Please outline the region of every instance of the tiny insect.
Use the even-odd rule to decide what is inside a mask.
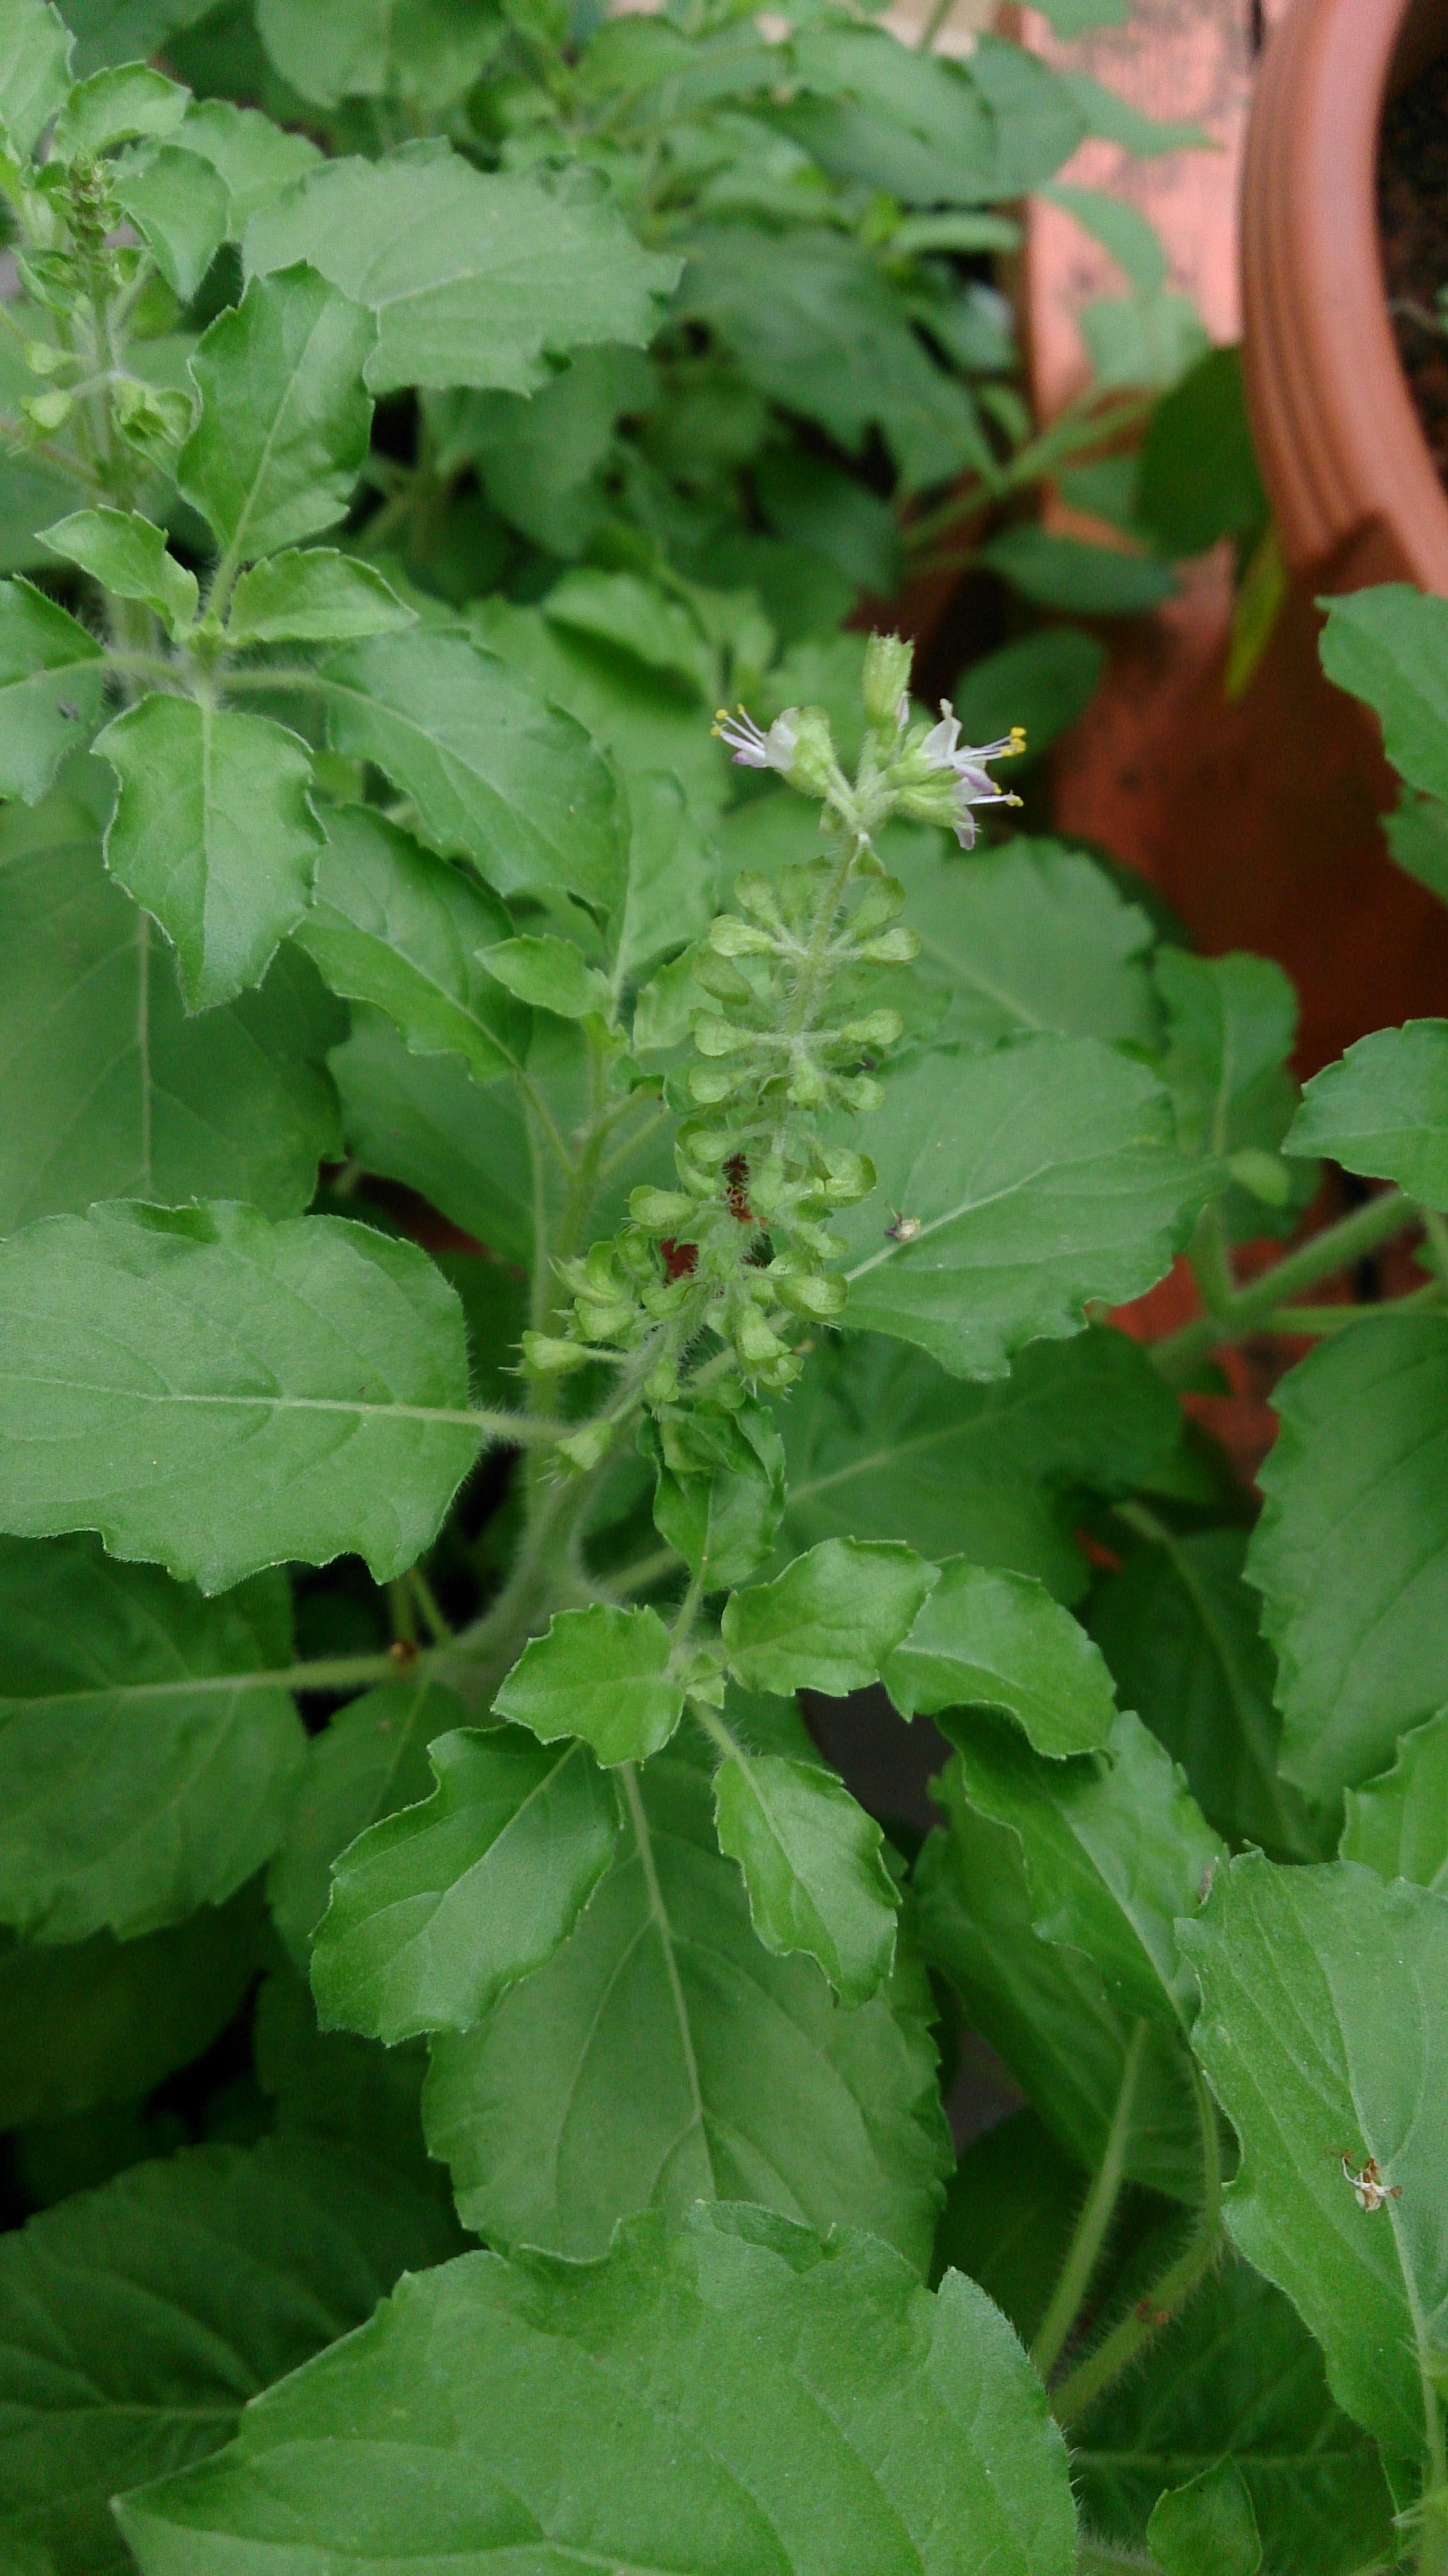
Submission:
[[[894,1221],[885,1229],[886,1237],[902,1244],[908,1244],[917,1238],[922,1230],[922,1220],[892,1210]]]
[[[57,711],[61,718],[69,722],[78,722],[80,718],[80,709],[74,703],[67,700],[59,700],[57,704]]]
[[[1353,2189],[1361,2209],[1370,2214],[1379,2211],[1388,2199],[1401,2199],[1401,2186],[1384,2184],[1376,2158],[1366,2157],[1360,2171],[1353,2172],[1351,2155],[1334,2149],[1328,2151],[1340,2157],[1344,2177]]]

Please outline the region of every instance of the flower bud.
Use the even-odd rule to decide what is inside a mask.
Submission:
[[[913,646],[896,635],[872,634],[866,648],[863,670],[862,693],[866,718],[872,727],[893,734],[899,729],[902,699],[908,711],[908,693],[913,655]]]
[[[844,1025],[830,1034],[841,1041],[867,1048],[889,1048],[897,1043],[902,1033],[904,1024],[900,1012],[890,1009],[878,1009]]]

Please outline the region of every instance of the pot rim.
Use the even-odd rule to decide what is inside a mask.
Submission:
[[[1377,168],[1383,107],[1393,88],[1448,46],[1448,0],[1297,0],[1269,41],[1254,100],[1244,162],[1242,235],[1245,368],[1249,414],[1285,557],[1292,570],[1336,591],[1403,578],[1448,596],[1448,498],[1416,413],[1390,323],[1377,220]]]

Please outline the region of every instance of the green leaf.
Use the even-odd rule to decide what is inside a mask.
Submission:
[[[58,156],[69,161],[78,154],[97,155],[121,141],[140,136],[161,138],[173,133],[185,118],[190,92],[141,62],[98,69],[71,89],[56,121],[53,146]]]
[[[652,1429],[652,1444],[659,1463],[653,1515],[661,1537],[679,1552],[708,1594],[743,1582],[766,1560],[775,1541],[785,1501],[784,1449],[772,1419],[763,1405],[749,1398],[736,1411],[699,1404],[662,1418]]]
[[[150,1568],[116,1565],[89,1539],[49,1543],[0,1542],[0,1919],[28,1937],[71,1943],[105,1928],[127,1939],[225,1900],[263,1864],[279,1840],[302,1770],[305,1741],[286,1689],[257,1679],[291,1660],[284,1590],[269,1582],[207,1604]]]
[[[306,134],[284,131],[256,109],[239,107],[227,99],[214,97],[192,102],[180,138],[186,150],[205,159],[221,177],[229,194],[229,237],[239,239],[253,215],[323,158],[318,147]],[[168,8],[184,5],[182,0],[163,0]],[[143,43],[132,49],[141,53],[153,49]],[[194,0],[183,0],[195,16]]]
[[[29,818],[12,808],[0,837],[0,944],[13,966],[0,983],[0,1058],[6,1063],[8,1116],[0,1130],[0,1234],[48,1214],[82,1213],[96,1200],[133,1197],[174,1205],[211,1191],[255,1204],[272,1218],[297,1215],[312,1197],[319,1157],[339,1152],[336,1101],[323,1061],[340,1016],[305,959],[284,950],[260,987],[197,1017],[185,1012],[173,964],[147,915],[135,908],[106,874],[89,820],[58,802]]]
[[[874,1335],[851,1333],[816,1350],[780,1415],[789,1467],[785,1541],[795,1550],[827,1535],[903,1540],[932,1560],[964,1552],[980,1565],[1002,1564],[1040,1577],[1059,1598],[1074,1599],[1086,1586],[1085,1564],[1070,1535],[1074,1490],[1084,1484],[1113,1495],[1151,1481],[1181,1440],[1178,1403],[1138,1346],[1120,1332],[1090,1327],[1070,1342],[1034,1342],[1019,1355],[1009,1377],[982,1385],[949,1378],[924,1353]]]
[[[1211,147],[1211,137],[1197,124],[1152,118],[1110,89],[1082,73],[1070,71],[1058,75],[1078,107],[1089,134],[1120,145],[1130,153],[1148,158],[1185,148]]]
[[[1434,1208],[1448,1207],[1448,1020],[1426,1019],[1372,1033],[1312,1079],[1284,1150],[1292,1155],[1327,1155],[1350,1171],[1393,1180],[1417,1199]]]
[[[879,1679],[889,1656],[902,1642],[938,1578],[936,1569],[902,1544],[831,1537],[799,1557],[771,1582],[733,1593],[725,1607],[721,1634],[731,1672],[748,1689],[787,1695],[808,1687],[838,1698]]]
[[[1114,1721],[1108,1754],[1069,1762],[1041,1760],[1005,1729],[982,1726],[960,1731],[959,1774],[964,1794],[980,1815],[1015,1832],[1021,1842],[1035,1930],[1043,1939],[1077,1948],[1093,1961],[1123,2012],[1149,2020],[1190,2022],[1195,1999],[1191,1975],[1181,1959],[1175,1927],[1178,1918],[1195,1914],[1225,1848],[1201,1817],[1176,1766],[1135,1715],[1124,1711]]]
[[[7,2429],[0,2544],[14,2565],[121,2576],[133,2563],[108,2509],[115,2490],[178,2471],[226,2443],[247,2400],[363,2321],[402,2273],[427,2267],[451,2250],[445,2216],[428,2200],[345,2148],[271,2138],[248,2150],[226,2145],[192,2148],[169,2160],[146,2163],[33,2219],[0,2246],[0,2398]]]
[[[1013,1825],[994,1822],[973,1803],[962,1759],[958,1754],[931,1786],[949,1828],[930,1835],[916,1869],[921,1939],[928,1959],[959,1993],[969,2024],[996,2050],[1054,2136],[1079,2169],[1093,2172],[1102,2162],[1134,2036],[1134,2018],[1114,1999],[1099,1968],[1082,1950],[1041,1937],[1032,1918],[1040,1908],[1027,1874],[1023,1838]],[[1163,2020],[1148,2023],[1126,2136],[1125,2169],[1132,2178],[1183,2202],[1200,2196],[1200,2148],[1185,2051],[1175,2025]]]
[[[289,1556],[316,1563],[354,1549],[381,1581],[406,1571],[427,1546],[479,1445],[479,1427],[467,1410],[467,1359],[459,1302],[421,1252],[360,1225],[317,1216],[272,1227],[255,1212],[221,1204],[167,1212],[122,1204],[33,1226],[0,1245],[0,1522],[17,1536],[96,1527],[113,1552],[156,1562],[214,1592]]]
[[[1397,1737],[1448,1700],[1448,1326],[1433,1316],[1394,1316],[1389,1312],[1319,1346],[1279,1384],[1274,1397],[1282,1432],[1258,1476],[1268,1502],[1247,1559],[1248,1578],[1264,1595],[1263,1627],[1278,1653],[1283,1720],[1281,1770],[1314,1801],[1331,1802],[1342,1788],[1368,1778],[1391,1760]]]
[[[325,643],[344,642],[372,634],[404,630],[416,624],[416,615],[372,566],[327,548],[306,551],[287,551],[247,570],[237,584],[227,621],[228,642],[239,647],[291,639]]]
[[[1084,615],[1135,615],[1159,606],[1176,592],[1176,578],[1170,566],[1159,559],[1050,532],[1033,522],[1008,529],[981,549],[981,560],[1038,605]]]
[[[267,1873],[266,1892],[273,1919],[293,1959],[305,1969],[313,1936],[330,1900],[332,1862],[378,1819],[427,1798],[433,1781],[426,1750],[434,1739],[462,1721],[466,1712],[454,1693],[424,1673],[378,1685],[338,1711],[323,1733],[308,1738],[304,1773],[291,1806],[283,1838]]]
[[[507,1988],[545,1963],[567,1937],[613,1855],[620,1825],[614,1791],[581,1743],[552,1754],[521,1729],[451,1730],[428,1746],[437,1789],[426,1801],[373,1824],[334,1865],[332,1898],[312,1948],[312,1982],[323,2027],[350,2027],[391,2044],[426,2031],[465,2029],[483,2018]]]
[[[681,682],[705,706],[719,694],[718,658],[695,617],[682,602],[633,575],[585,567],[569,572],[552,588],[543,605],[550,623],[590,636]]]
[[[230,196],[221,174],[201,154],[182,148],[182,144],[167,144],[116,168],[111,183],[117,204],[138,229],[161,274],[182,303],[189,303],[200,287],[218,248],[227,236],[230,217]]]
[[[1040,191],[1047,201],[1063,209],[1103,246],[1134,287],[1148,291],[1163,287],[1169,270],[1160,237],[1151,221],[1131,201],[1095,188],[1053,182]],[[1125,17],[1129,0],[1106,0],[1116,18]]]
[[[1140,1295],[1163,1274],[1208,1186],[1208,1173],[1176,1154],[1169,1101],[1149,1072],[1090,1040],[1035,1035],[979,1056],[940,1050],[907,1063],[891,1079],[869,1135],[880,1191],[838,1221],[850,1255],[850,1324],[916,1342],[957,1375],[994,1376],[1026,1341],[1078,1331],[1088,1302],[1120,1303]],[[919,1223],[909,1242],[886,1237],[881,1202]]]
[[[1054,1758],[1097,1750],[1109,1741],[1116,1712],[1112,1680],[1100,1653],[1080,1625],[1032,1577],[984,1568],[957,1557],[941,1566],[939,1582],[921,1608],[908,1635],[888,1659],[882,1676],[893,1703],[904,1717],[971,1708],[1003,1710],[1019,1722],[1035,1752]],[[942,1731],[954,1741],[956,1730],[947,1725]]]
[[[0,125],[12,159],[27,162],[38,138],[64,101],[70,86],[69,63],[73,39],[50,0],[4,0],[0,8]]]
[[[85,1942],[56,1945],[0,1941],[0,2130],[57,2120],[101,2104],[139,2100],[175,2071],[203,2053],[234,2016],[261,1963],[264,1923],[250,1889],[222,1908],[204,1908],[184,1922],[125,1942],[101,1932]]]
[[[1289,2295],[1323,2349],[1333,2395],[1380,2442],[1388,2467],[1416,2465],[1424,2437],[1425,2374],[1442,2353],[1448,2265],[1439,2224],[1442,2133],[1448,2110],[1448,1913],[1439,1896],[1402,1882],[1386,1887],[1371,1871],[1344,1862],[1304,1871],[1247,1854],[1219,1873],[1203,1916],[1182,1931],[1203,1995],[1194,2043],[1209,2081],[1239,2136],[1241,2168],[1224,2197],[1228,2227],[1247,2259]],[[1375,2158],[1384,2186],[1402,2194],[1365,2211],[1343,2170],[1343,2154],[1357,2171]]]
[[[606,1766],[644,1760],[664,1746],[680,1721],[684,1699],[683,1685],[669,1674],[671,1640],[663,1622],[652,1608],[624,1609],[598,1604],[554,1614],[546,1634],[533,1639],[495,1693],[496,1712],[530,1729],[544,1743],[579,1737]]]
[[[474,639],[526,677],[538,691],[581,723],[627,779],[658,768],[673,771],[683,784],[690,809],[699,817],[715,818],[732,793],[729,764],[696,707],[667,678],[621,658],[573,631],[553,627],[537,608],[525,607],[496,594],[472,604],[467,616]]]
[[[525,1004],[571,1020],[608,1010],[612,995],[606,978],[587,965],[579,949],[570,942],[547,934],[516,937],[482,947],[477,954],[486,971]]]
[[[100,712],[104,679],[101,645],[79,623],[26,580],[0,581],[0,795],[35,803],[47,789],[63,756],[83,743]]]
[[[1159,1027],[1148,962],[1154,932],[1143,910],[1125,900],[1094,861],[1053,841],[1022,839],[966,859],[953,856],[908,873],[906,919],[922,939],[919,973],[951,995],[942,1034],[986,1043],[1019,1033],[1044,1031],[1153,1045]],[[992,738],[985,726],[972,739]]]
[[[302,97],[329,108],[352,96],[417,99],[437,113],[471,86],[500,40],[498,20],[457,0],[320,0],[301,22],[286,0],[258,0],[256,28],[277,71]]]
[[[361,375],[376,339],[373,319],[312,270],[301,266],[249,283],[240,305],[223,311],[204,333],[190,367],[200,398],[200,415],[178,458],[177,479],[182,493],[210,523],[232,568],[312,536],[344,515],[368,448],[372,408]]]
[[[851,2232],[830,2241],[744,2208],[697,2211],[673,2237],[655,2217],[639,2222],[594,2266],[529,2252],[509,2262],[477,2252],[401,2288],[364,2335],[246,2416],[238,2443],[218,2461],[125,2502],[120,2520],[145,2576],[164,2576],[184,2562],[198,2576],[225,2566],[244,2576],[277,2564],[279,2504],[288,2537],[322,2566],[343,2546],[359,2568],[406,2555],[421,2575],[500,2552],[559,2563],[583,2553],[603,2566],[800,2570],[907,2564],[929,2576],[1071,2576],[1075,2515],[1064,2445],[1016,2339],[982,2293],[957,2276],[931,2295],[896,2254]]]
[[[1397,808],[1383,819],[1382,828],[1394,861],[1441,901],[1448,901],[1448,810],[1437,798],[1418,795],[1406,785],[1401,791]]]
[[[620,983],[637,982],[661,959],[703,934],[715,907],[714,872],[680,780],[672,773],[650,772],[627,780],[631,824],[627,883],[617,917],[615,937],[615,977]]]
[[[1073,2470],[1087,2526],[1123,2548],[1141,2544],[1160,2488],[1188,2480],[1201,2465],[1230,2450],[1250,2493],[1272,2576],[1348,2576],[1393,2558],[1392,2508],[1370,2439],[1330,2401],[1319,2351],[1286,2297],[1235,2257],[1213,2270],[1153,2349],[1152,2366],[1125,2375],[1072,2431]]]
[[[360,643],[328,662],[326,673],[332,745],[346,756],[375,761],[413,802],[420,835],[444,854],[467,854],[502,894],[565,892],[601,909],[611,908],[624,889],[626,853],[618,794],[603,756],[579,724],[549,704],[503,662],[454,635],[421,632]]]
[[[259,1987],[252,2025],[252,2061],[256,2085],[267,2101],[277,2136],[335,2141],[399,2175],[446,2213],[452,2242],[444,2252],[463,2248],[444,2172],[428,2157],[421,2129],[420,2099],[426,2072],[426,2046],[416,2041],[390,2050],[348,2033],[320,2031],[309,1985],[293,1967],[273,1967]]]
[[[416,1053],[456,1052],[477,1080],[486,1083],[519,1066],[527,1050],[528,1016],[503,997],[494,978],[476,963],[482,948],[510,927],[504,909],[472,876],[431,854],[372,808],[327,809],[321,818],[325,839],[310,907],[295,934],[335,992],[384,1010]]]
[[[770,234],[742,223],[697,230],[679,300],[682,315],[703,320],[728,349],[744,378],[765,397],[820,424],[846,453],[858,454],[872,429],[881,431],[908,491],[939,482],[986,458],[986,443],[968,389],[933,363],[877,258],[849,234],[805,225]]]
[[[1241,954],[1205,959],[1165,944],[1158,951],[1154,968],[1167,1015],[1168,1046],[1159,1072],[1174,1101],[1180,1149],[1188,1156],[1277,1155],[1292,1121],[1298,1093],[1288,1065],[1298,1030],[1296,995],[1287,977],[1272,960]],[[1271,1229],[1274,1220],[1261,1199],[1238,1186],[1225,1197],[1224,1216],[1232,1238],[1250,1240]],[[1300,1200],[1316,1176],[1282,1174],[1282,1201]]]
[[[1129,16],[1130,0],[1039,0],[1041,12],[1057,36],[1067,40],[1099,27],[1122,24]]]
[[[671,1751],[623,1781],[631,1829],[570,1939],[545,1967],[513,1989],[474,2032],[437,2039],[424,2104],[429,2147],[452,2167],[460,2215],[496,2244],[539,2243],[576,2256],[602,2253],[618,2218],[652,2205],[677,2218],[696,2200],[745,2196],[815,2225],[864,2225],[925,2269],[949,2148],[940,2113],[927,2025],[934,2011],[915,1956],[904,1942],[890,1990],[846,2012],[810,1959],[772,1957],[754,1932],[739,1871],[716,1848],[707,1770]]]
[[[1448,1886],[1448,1712],[1442,1712],[1400,1737],[1393,1766],[1358,1790],[1348,1789],[1345,1802],[1346,1816],[1339,1849],[1341,1858],[1370,1866],[1387,1881],[1400,1878],[1438,1891]]]
[[[1232,1844],[1256,1843],[1282,1859],[1310,1860],[1328,1857],[1321,1822],[1277,1769],[1281,1722],[1274,1704],[1276,1662],[1261,1633],[1259,1604],[1242,1579],[1248,1534],[1234,1528],[1178,1532],[1152,1514],[1150,1542],[1133,1550],[1121,1572],[1107,1577],[1093,1597],[1088,1620],[1125,1704],[1135,1708],[1186,1774],[1193,1794],[1210,1824]]]
[[[104,843],[107,865],[116,881],[153,915],[174,945],[185,999],[192,1010],[208,1009],[261,981],[280,941],[306,911],[323,833],[309,802],[311,755],[299,737],[269,719],[222,709],[195,699],[153,693],[115,719],[97,739],[96,750],[116,769],[121,791]]]
[[[1339,687],[1368,702],[1381,720],[1387,756],[1411,787],[1440,798],[1448,797],[1448,605],[1401,582],[1365,589],[1343,598],[1323,601],[1328,619],[1319,644],[1324,671]]]
[[[165,533],[142,516],[108,507],[80,511],[40,532],[41,540],[52,552],[74,562],[104,588],[124,598],[141,600],[154,609],[174,638],[194,620],[198,595],[197,578],[168,553]]]
[[[775,1755],[739,1751],[725,1760],[714,1777],[715,1818],[720,1847],[743,1871],[754,1928],[765,1947],[780,1957],[802,1951],[818,1962],[844,2006],[858,2006],[879,1990],[893,1969],[899,1892],[881,1856],[882,1830],[824,1766]]]
[[[1027,756],[1033,761],[1088,710],[1105,669],[1105,648],[1098,638],[1075,626],[1048,626],[973,660],[955,687],[954,704],[967,740],[982,743],[995,739],[1018,723],[1025,729]]]
[[[1136,495],[1138,517],[1165,552],[1181,557],[1201,553],[1224,537],[1250,541],[1266,524],[1269,511],[1256,461],[1247,411],[1240,348],[1216,348],[1202,358],[1154,408],[1143,446]]]
[[[1044,2317],[1082,2207],[1086,2179],[1076,2160],[1065,2153],[1034,2110],[1024,2108],[1012,2111],[966,2143],[948,2187],[934,2247],[934,2272],[937,2279],[948,2269],[964,2272],[986,2290],[1028,2346]]]
[[[402,1180],[498,1257],[528,1266],[533,1259],[538,1178],[522,1107],[515,1085],[479,1086],[462,1064],[445,1057],[416,1057],[380,1013],[354,1008],[352,1038],[330,1058],[342,1094],[347,1139],[368,1170]],[[576,1024],[541,1016],[535,1023],[528,1058],[529,1084],[543,1096],[562,1135],[588,1118],[588,1051]],[[593,1204],[591,1220],[600,1237],[626,1220],[629,1189],[641,1180],[666,1185],[672,1178],[645,1093],[638,1118],[617,1137],[618,1158]],[[561,1214],[567,1178],[561,1161],[549,1154],[541,1176],[543,1199],[553,1221]]]
[[[1151,2515],[1145,2537],[1167,2576],[1256,2576],[1262,2564],[1262,2544],[1250,2493],[1235,2460],[1224,2458],[1206,2468],[1183,2486],[1162,2494]]]
[[[244,252],[249,273],[266,274],[305,260],[354,302],[377,316],[377,345],[367,364],[367,382],[378,394],[404,386],[481,386],[527,393],[548,379],[547,357],[584,344],[649,341],[678,272],[675,260],[638,247],[618,206],[581,177],[555,181],[525,172],[482,173],[448,150],[428,145],[378,161],[340,160],[314,170],[277,204],[260,210],[247,229]]]

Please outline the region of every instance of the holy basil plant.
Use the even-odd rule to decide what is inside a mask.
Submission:
[[[0,0],[0,182],[13,231],[0,660],[0,2117],[11,2228],[0,2241],[0,2566],[20,2576],[350,2576],[592,2568],[629,2576],[1063,2576],[1115,2568],[1317,2576],[1446,2564],[1448,2020],[1448,1023],[1378,1033],[1296,1092],[1291,990],[1265,960],[1193,957],[1086,854],[1011,830],[1021,735],[917,707],[900,639],[776,625],[761,553],[691,557],[679,495],[795,494],[751,533],[875,524],[800,423],[887,443],[909,491],[956,472],[969,410],[941,316],[976,304],[935,256],[994,240],[981,209],[1054,170],[1103,97],[989,38],[961,71],[842,13],[555,26],[544,9],[124,6]],[[1379,708],[1409,787],[1399,846],[1427,876],[1448,793],[1448,606],[1386,591],[1334,610],[1328,668]],[[1269,1330],[1316,1345],[1283,1382],[1263,1516],[1177,1401],[1232,1339]],[[1291,1229],[1326,1157],[1367,1184],[1341,1219],[1239,1280],[1236,1246]],[[1186,1255],[1201,1317],[1150,1348],[1112,1322]],[[1400,1234],[1424,1272],[1406,1296],[1310,1303]],[[943,2105],[979,2107],[980,2038],[1019,2105],[956,2156]],[[567,411],[603,366],[653,389],[602,476],[629,395]],[[805,305],[849,344],[800,398]],[[932,1786],[931,1830],[909,1814],[907,1723]],[[1120,17],[1111,0],[1053,0],[1062,33]],[[850,1696],[874,1758],[834,1767]],[[504,565],[488,529],[548,520]],[[564,542],[559,491],[594,495]]]

